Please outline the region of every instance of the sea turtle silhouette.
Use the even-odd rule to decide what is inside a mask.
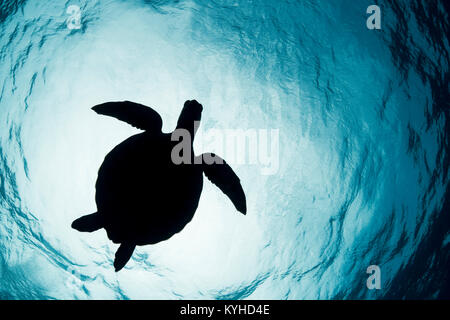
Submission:
[[[238,177],[224,160],[213,154],[206,154],[195,157],[193,151],[185,163],[177,164],[172,160],[172,150],[179,142],[172,139],[172,133],[162,133],[162,120],[159,114],[149,107],[128,101],[122,102],[110,102],[94,106],[92,109],[99,114],[112,116],[145,131],[130,137],[115,147],[106,156],[99,170],[96,185],[96,196],[97,212],[76,219],[72,224],[73,229],[83,232],[92,232],[102,228],[106,229],[108,239],[121,244],[115,255],[114,267],[116,271],[121,270],[131,257],[136,245],[154,244],[166,240],[183,229],[191,220],[197,208],[203,185],[203,174],[229,197],[238,211],[246,215],[246,198]],[[200,120],[203,106],[194,100],[185,102],[178,120],[176,130],[185,130],[191,137],[190,145],[191,149],[196,128],[195,122]],[[205,155],[217,161],[211,164],[204,163]]]

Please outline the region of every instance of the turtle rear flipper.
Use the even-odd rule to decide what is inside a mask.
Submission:
[[[118,249],[115,255],[114,265],[115,269],[116,272],[120,271],[126,264],[128,262],[132,255],[136,246],[135,244],[129,243],[122,243]]]
[[[103,215],[96,212],[96,213],[91,214],[83,216],[82,217],[75,220],[73,222],[71,226],[75,229],[81,232],[91,232],[95,231],[104,227],[104,220]]]
[[[227,195],[233,203],[237,210],[245,215],[247,210],[246,205],[246,199],[245,194],[241,185],[240,180],[229,165],[220,157],[212,153],[207,153],[202,155],[203,159],[202,166],[205,176],[214,184],[221,189],[221,191]],[[215,160],[213,161],[206,161],[206,159]],[[211,164],[205,163],[206,162],[212,162]]]

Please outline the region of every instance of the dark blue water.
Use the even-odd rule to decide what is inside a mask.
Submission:
[[[157,299],[202,298],[213,299],[450,298],[449,118],[449,30],[448,1],[429,0],[341,1],[195,1],[119,1],[1,1],[0,9],[0,299]],[[195,218],[183,231],[164,243],[138,248],[126,268],[116,275],[112,264],[117,246],[109,242],[104,231],[86,235],[72,230],[69,225],[77,217],[95,211],[94,188],[97,170],[108,150],[138,130],[117,121],[96,115],[89,107],[102,102],[126,99],[153,106],[164,118],[164,131],[173,130],[183,101],[194,97],[205,106],[201,130],[277,130],[279,146],[270,174],[264,173],[261,163],[232,163],[248,196],[248,215],[241,217],[218,189],[206,182]],[[368,30],[366,8],[374,3],[381,8],[381,30]],[[381,289],[369,290],[366,285],[369,265],[378,265],[381,272]],[[70,21],[70,4],[80,9],[81,23]],[[204,148],[215,152],[221,145],[210,143]]]

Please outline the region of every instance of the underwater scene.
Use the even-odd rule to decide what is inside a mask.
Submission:
[[[211,299],[218,300],[241,299],[319,300],[340,299],[450,299],[450,207],[449,0],[259,0],[53,0],[1,0],[0,13],[0,299]],[[192,144],[196,156],[218,154],[230,166],[216,171],[201,164],[188,185],[183,177],[157,168],[140,176],[134,168],[147,168],[148,160],[137,157],[124,172],[110,164],[108,177],[103,180],[99,168],[108,164],[105,156],[127,138],[156,129],[169,136],[190,117],[183,105],[197,109],[203,106]],[[121,174],[115,189],[105,196],[111,209],[121,200],[115,228],[126,228],[132,211],[144,203],[153,224],[160,227],[170,208],[184,206],[186,197],[198,197],[191,214],[170,236],[126,245],[101,222],[86,233],[74,230],[74,220],[98,211],[100,182],[107,187]],[[111,101],[129,101],[153,108],[155,116],[135,105],[126,109],[90,109]],[[160,153],[153,142],[141,147],[148,155]],[[137,175],[138,187],[126,179],[132,172]],[[116,259],[121,254],[127,256],[118,269]],[[168,184],[187,191],[171,192]]]

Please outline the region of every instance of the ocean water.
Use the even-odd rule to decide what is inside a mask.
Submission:
[[[331,299],[450,298],[450,293],[449,112],[449,2],[444,0],[316,0],[245,1],[217,0],[74,1],[2,0],[0,10],[0,299]],[[96,211],[94,196],[97,171],[109,149],[139,130],[117,120],[96,115],[90,108],[97,103],[126,99],[151,106],[161,114],[166,132],[173,130],[184,100],[195,98],[204,105],[201,130],[252,130],[278,133],[272,141],[273,170],[263,172],[265,163],[231,163],[247,194],[248,215],[239,215],[225,196],[206,180],[195,219],[180,233],[158,245],[138,247],[126,268],[116,274],[112,265],[117,246],[108,240],[104,231],[84,235],[69,227],[74,218]],[[381,8],[381,29],[369,30],[366,25],[368,6],[375,4]],[[368,266],[379,266],[380,289],[367,288]],[[203,149],[220,153],[219,143],[207,143]]]

